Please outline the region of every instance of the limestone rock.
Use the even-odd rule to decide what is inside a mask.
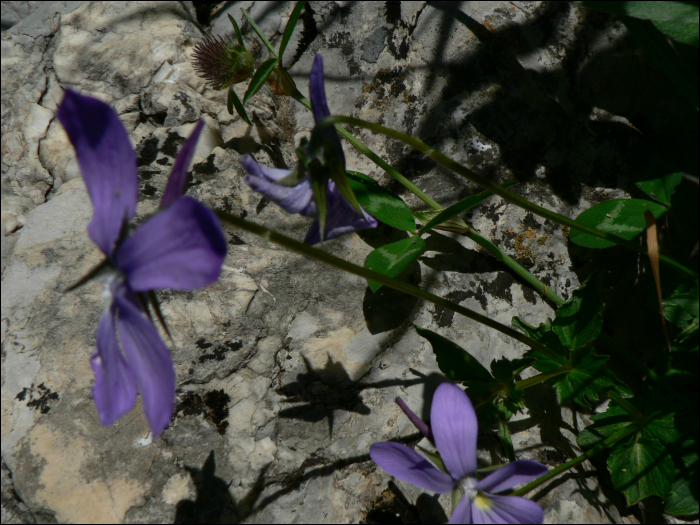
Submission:
[[[239,156],[249,153],[268,166],[294,167],[296,145],[314,126],[310,112],[264,88],[247,104],[253,127],[226,111],[226,92],[212,91],[194,73],[188,57],[201,34],[190,2],[56,3],[29,8],[2,37],[2,184],[3,236],[2,310],[2,427],[3,491],[3,520],[81,522],[356,522],[378,515],[386,501],[415,521],[446,521],[447,501],[391,478],[368,459],[371,443],[400,438],[418,441],[414,429],[393,401],[398,395],[426,419],[433,391],[443,379],[429,344],[413,331],[413,323],[434,330],[460,344],[486,365],[494,358],[522,356],[523,345],[467,319],[384,288],[373,294],[364,280],[301,257],[253,235],[226,227],[229,251],[219,282],[199,291],[158,293],[175,344],[170,345],[178,382],[176,414],[170,428],[154,441],[139,405],[109,428],[101,426],[91,396],[93,378],[89,362],[103,305],[96,282],[67,293],[63,292],[102,258],[84,231],[92,212],[73,154],[54,112],[67,85],[109,101],[122,117],[138,156],[140,180],[137,223],[155,210],[178,151],[199,117],[207,124],[195,156],[186,192],[201,201],[302,240],[311,221],[284,213],[245,186]],[[614,62],[580,50],[626,45],[624,28],[608,16],[588,15],[575,4],[537,3],[309,2],[284,61],[302,93],[308,93],[308,76],[315,54],[323,53],[330,111],[382,123],[418,137],[455,159],[479,168],[495,181],[520,180],[515,190],[537,203],[572,217],[601,199],[623,194],[618,181],[625,178],[626,145],[639,139],[636,130],[611,120],[593,122],[580,108],[594,106],[603,91],[588,72],[592,66],[614,79]],[[472,242],[451,233],[434,233],[427,240],[428,250],[405,276],[408,280],[508,325],[514,314],[535,325],[554,315],[551,306]],[[561,228],[492,197],[464,218],[565,298],[578,286]],[[587,423],[587,415],[559,408],[550,397],[533,393],[526,412],[511,422],[517,456],[556,465],[577,454],[573,433]],[[549,522],[627,522],[584,467],[562,482],[554,482],[539,494]],[[478,189],[393,140],[353,128],[365,143],[446,207]],[[383,227],[324,243],[325,250],[361,265],[372,249],[402,236]],[[294,4],[244,2],[274,46],[278,43]],[[366,173],[403,196],[414,210],[425,206],[350,146],[345,148],[349,168]],[[491,462],[504,461],[492,430],[483,428],[480,435],[481,454]],[[233,34],[225,8],[211,22],[212,33]],[[238,12],[234,12],[248,39],[253,35]]]

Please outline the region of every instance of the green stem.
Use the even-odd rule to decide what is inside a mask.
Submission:
[[[501,261],[540,293],[558,306],[564,305],[565,300],[549,288],[502,250],[470,228],[470,229],[463,234],[471,239],[484,248],[496,258]]]
[[[499,426],[499,437],[503,446],[504,446],[509,463],[515,461],[515,454],[509,427],[508,422],[505,416],[501,410],[497,410],[497,415]]]
[[[343,123],[368,129],[401,141],[420,151],[439,164],[492,192],[512,203],[535,214],[575,229],[626,247],[631,250],[647,255],[647,250],[637,244],[610,233],[590,227],[539,206],[491,181],[484,176],[463,166],[419,140],[398,131],[376,124],[350,117],[340,116],[325,117],[315,128],[312,137],[312,142],[317,142],[324,127],[333,124]],[[660,259],[674,268],[697,279],[696,273],[670,258],[659,253]]]
[[[336,129],[340,135],[367,157],[384,170],[391,176],[423,201],[434,209],[439,210],[444,209],[438,203],[399,172],[388,164],[364,144],[342,127],[336,124]],[[309,109],[311,109],[310,101],[304,97],[300,95],[296,100]]]
[[[616,392],[611,390],[605,394],[614,402],[619,405],[627,411],[631,416],[638,421],[643,421],[647,417],[642,413],[635,407]]]
[[[631,424],[626,427],[612,436],[601,442],[581,455],[553,469],[546,474],[538,478],[512,493],[512,495],[518,496],[522,496],[563,472],[579,464],[605,449],[610,447],[625,437],[638,430],[636,425]]]
[[[520,265],[513,259],[493,244],[472,230],[466,235],[484,248],[514,271],[538,291],[557,305],[562,305],[565,301]],[[385,171],[435,210],[443,210],[443,207],[383,160],[341,126],[336,124],[337,131],[356,148]],[[296,100],[309,109],[311,109],[310,101],[301,95]]]
[[[348,272],[379,283],[421,299],[428,301],[481,323],[521,342],[555,360],[561,358],[540,343],[509,327],[462,306],[435,295],[425,290],[377,272],[356,265],[298,241],[215,208],[215,213],[223,221],[260,236],[298,253],[315,259]]]
[[[571,370],[563,370],[559,369],[544,373],[539,374],[521,381],[517,381],[515,384],[515,390],[523,390],[541,383],[551,378],[568,373]]]

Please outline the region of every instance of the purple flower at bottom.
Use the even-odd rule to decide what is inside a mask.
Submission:
[[[226,251],[226,242],[215,214],[193,198],[182,196],[187,173],[203,123],[199,123],[179,153],[161,203],[161,211],[147,220],[127,237],[125,229],[135,213],[138,196],[138,179],[137,160],[126,131],[115,112],[106,103],[67,89],[57,115],[74,146],[85,184],[93,205],[93,217],[88,227],[88,234],[105,255],[111,268],[104,287],[107,304],[97,329],[97,346],[90,359],[95,378],[93,395],[101,422],[107,426],[131,409],[139,391],[143,400],[144,412],[155,437],[167,427],[172,417],[175,395],[175,373],[168,349],[144,311],[141,293],[159,289],[191,290],[217,281]]]
[[[241,162],[249,175],[245,179],[246,184],[290,213],[313,217],[314,221],[305,239],[305,243],[312,244],[331,239],[356,231],[377,226],[377,221],[363,209],[359,213],[346,198],[333,180],[328,180],[326,190],[326,209],[325,226],[322,239],[320,228],[319,213],[313,190],[311,173],[303,167],[301,161],[298,170],[302,170],[302,174],[294,170],[268,168],[260,165],[249,155],[243,155]],[[322,57],[317,54],[310,76],[310,95],[313,114],[316,123],[330,115],[325,94]],[[331,172],[330,165],[338,165],[343,177],[345,173],[345,159],[338,135],[333,126],[328,126],[323,133],[324,143],[333,150],[312,153],[322,156],[325,164],[325,171]],[[290,180],[291,176],[296,173],[296,180]]]
[[[477,469],[476,451],[478,426],[475,411],[467,394],[460,388],[450,383],[443,383],[436,389],[431,408],[431,432],[447,472],[441,471],[414,450],[402,444],[391,442],[376,443],[370,447],[370,457],[390,475],[433,492],[444,494],[457,490],[463,495],[454,509],[449,523],[543,523],[543,511],[537,503],[526,498],[495,494],[540,477],[548,471],[547,467],[537,462],[526,460],[515,461],[500,468],[480,480],[475,476]]]

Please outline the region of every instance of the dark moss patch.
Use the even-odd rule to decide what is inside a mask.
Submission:
[[[155,195],[157,191],[157,188],[147,183],[146,183],[142,189],[141,188],[141,193],[146,196],[150,197]]]
[[[378,495],[371,505],[371,507],[364,520],[360,521],[361,524],[417,524],[422,523],[418,510],[415,506],[410,504],[406,498],[396,486],[393,482],[389,482],[388,488]]]
[[[158,138],[153,137],[142,140],[136,148],[137,159],[138,167],[151,165],[156,160],[159,151],[158,146]]]
[[[205,392],[178,392],[178,399],[175,409],[175,417],[179,417],[191,415],[202,415],[216,426],[220,434],[224,435],[229,423],[226,419],[229,413],[227,405],[230,401],[230,396],[222,389]]]
[[[536,304],[537,300],[537,295],[534,290],[526,286],[525,285],[522,289],[523,293],[523,297],[529,302],[534,305]]]
[[[513,302],[510,288],[514,281],[513,275],[505,272],[499,272],[494,280],[490,283],[482,283],[483,290],[489,293],[493,296],[506,300],[512,306]]]
[[[176,158],[180,145],[185,141],[178,133],[170,132],[161,149],[164,154],[172,158]]]
[[[243,344],[241,341],[234,340],[215,346],[211,343],[206,342],[206,341],[203,337],[194,343],[201,349],[205,351],[213,347],[210,353],[206,353],[199,357],[199,362],[202,363],[213,360],[223,361],[229,352],[234,352],[242,348]]]
[[[229,244],[234,245],[238,245],[247,244],[241,238],[236,235],[232,234],[230,234]]]
[[[211,153],[207,158],[206,161],[198,163],[193,165],[192,171],[200,175],[215,175],[217,170],[214,164],[215,154]]]
[[[52,391],[42,383],[35,388],[33,383],[29,388],[26,387],[16,395],[16,399],[20,401],[28,400],[26,405],[31,408],[38,410],[43,414],[48,413],[51,409],[50,403],[60,400],[59,394]]]
[[[168,158],[164,157],[163,158],[156,160],[156,162],[157,164],[165,166],[170,164],[170,160]]]

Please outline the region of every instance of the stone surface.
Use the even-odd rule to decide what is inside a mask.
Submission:
[[[414,444],[419,437],[393,400],[398,395],[426,419],[433,391],[443,379],[430,347],[411,327],[415,324],[434,330],[460,344],[487,366],[493,358],[521,356],[525,346],[463,317],[385,289],[372,293],[363,280],[292,253],[248,233],[226,228],[230,248],[219,282],[200,291],[158,294],[174,340],[171,350],[178,382],[176,415],[169,429],[153,441],[139,404],[110,428],[100,425],[91,395],[93,378],[89,362],[103,305],[99,284],[91,283],[69,293],[62,292],[99,262],[101,255],[84,232],[92,211],[71,148],[54,114],[66,85],[108,100],[121,116],[137,152],[141,182],[137,222],[155,210],[179,148],[199,117],[208,123],[196,152],[187,193],[205,202],[302,240],[310,220],[286,214],[243,185],[239,157],[248,152],[269,166],[293,167],[297,142],[314,126],[310,113],[287,98],[273,96],[266,87],[247,104],[253,127],[226,112],[226,93],[212,91],[194,73],[188,57],[202,34],[191,3],[13,3],[17,21],[2,35],[2,225],[2,376],[3,521],[116,522],[370,522],[390,511],[405,521],[446,521],[447,501],[391,478],[368,459],[371,443],[398,438]],[[629,163],[629,146],[643,140],[630,123],[644,106],[652,138],[663,134],[684,108],[633,97],[617,74],[617,56],[636,57],[623,27],[610,18],[561,3],[309,2],[284,60],[302,92],[308,92],[308,76],[315,53],[323,53],[330,110],[387,125],[418,137],[457,160],[479,168],[495,181],[519,180],[516,191],[537,203],[572,217],[601,199],[622,196]],[[444,232],[427,236],[428,252],[407,272],[406,279],[507,325],[514,314],[535,325],[553,315],[552,306],[469,240]],[[492,197],[464,218],[565,298],[578,286],[561,228]],[[557,407],[547,390],[528,393],[528,410],[511,421],[516,455],[556,466],[579,453],[572,438],[587,422],[587,415]],[[594,480],[585,466],[536,493],[550,523],[635,521],[635,517]],[[352,132],[445,207],[478,189],[397,142],[361,130]],[[237,8],[248,8],[274,46],[280,39],[293,3],[242,2],[215,14],[210,32],[233,34],[226,14],[233,13],[250,42],[253,34]],[[322,248],[360,265],[374,247],[403,236],[381,227],[325,243]],[[348,168],[367,173],[404,197],[414,210],[426,206],[348,145]],[[504,461],[493,429],[480,429],[480,454],[485,463]],[[637,81],[661,76],[651,64],[632,60]],[[262,61],[268,52],[258,45],[254,52]]]

